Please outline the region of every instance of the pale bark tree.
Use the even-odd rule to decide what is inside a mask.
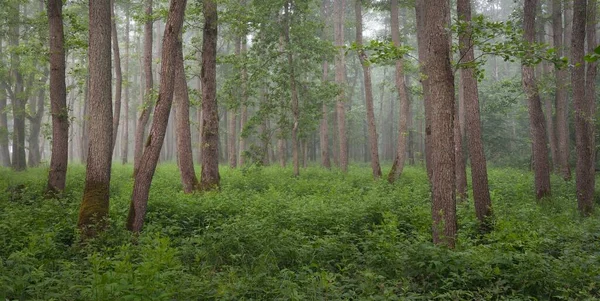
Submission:
[[[487,166],[482,138],[482,133],[480,115],[480,106],[479,102],[477,81],[475,77],[473,68],[462,68],[460,71],[461,83],[464,99],[466,128],[469,152],[471,161],[471,174],[474,204],[477,218],[483,226],[486,222],[486,220],[492,213],[492,206],[488,183]],[[459,40],[460,51],[463,62],[471,62],[475,59],[473,47],[470,34],[471,26],[469,25],[466,32],[460,35]],[[458,0],[457,4],[458,18],[466,22],[471,22],[471,0]]]
[[[204,27],[203,32],[202,59],[202,69],[201,73],[202,81],[202,109],[203,113],[202,128],[202,167],[200,187],[202,191],[218,189],[220,184],[220,177],[218,168],[219,120],[216,93],[216,51],[218,28],[217,3],[213,0],[203,0]]]
[[[62,12],[62,8],[63,4],[62,0],[48,0],[47,5],[47,12],[49,24],[50,80],[50,96],[52,120],[52,149],[47,187],[46,193],[57,193],[63,191],[65,187],[68,161],[69,119],[66,96],[66,63],[64,45],[64,34]]]
[[[8,119],[6,110],[7,104],[7,91],[4,83],[0,88],[0,164],[4,167],[11,167],[11,161],[9,149],[9,140]],[[0,36],[0,55],[2,50],[2,40]]]
[[[191,193],[198,189],[198,180],[195,173],[193,158],[190,127],[189,98],[187,83],[184,66],[183,48],[179,47],[176,54],[175,69],[174,96],[174,100],[176,108],[175,115],[176,131],[177,161],[181,176],[184,193]]]
[[[241,70],[241,102],[240,125],[240,138],[238,147],[239,151],[239,155],[238,162],[239,166],[243,166],[245,163],[246,139],[243,134],[245,128],[248,121],[248,77],[246,65],[245,61],[246,59],[247,45],[247,40],[245,32],[241,39],[241,55],[243,62]]]
[[[147,18],[146,22],[144,25],[144,60],[143,64],[145,80],[144,96],[144,100],[142,104],[142,111],[137,121],[134,148],[134,174],[136,173],[139,166],[139,161],[141,158],[144,146],[146,126],[149,120],[153,101],[153,76],[152,69],[153,31],[153,22],[152,18],[153,10],[153,0],[145,0],[145,14]]]
[[[183,65],[183,59],[182,54],[178,54],[182,48],[180,37],[184,18],[184,14],[187,0],[171,0],[170,6],[164,33],[163,38],[161,60],[161,73],[158,99],[155,107],[153,119],[148,138],[139,164],[139,168],[135,176],[133,190],[128,218],[127,219],[127,229],[136,233],[141,231],[144,223],[150,187],[160,154],[161,149],[164,141],[173,99],[175,84],[176,64],[177,58],[179,55]]]
[[[108,215],[109,207],[109,192],[111,172],[112,144],[112,125],[111,56],[111,8],[110,1],[89,1],[89,46],[88,50],[89,74],[89,107],[90,111],[89,126],[89,155],[87,159],[86,178],[82,202],[79,210],[78,226],[85,237],[94,236],[105,227],[105,220]]]
[[[454,248],[457,228],[456,211],[454,160],[454,127],[453,123],[455,110],[454,78],[450,62],[450,52],[448,30],[448,15],[450,11],[447,1],[425,0],[418,2],[423,2],[422,21],[417,24],[426,26],[423,30],[426,45],[426,59],[424,63],[425,75],[429,82],[428,87],[431,100],[432,117],[431,124],[431,163],[433,171],[432,184],[432,202],[433,240],[435,244]]]
[[[546,134],[544,116],[534,71],[534,67],[524,63],[522,66],[522,80],[524,89],[528,99],[530,126],[530,133],[532,141],[533,161],[533,167],[535,175],[535,186],[536,198],[539,200],[546,196],[549,196],[551,192],[550,181],[550,173]],[[537,0],[524,0],[524,17],[523,15],[524,40],[529,43],[535,43],[535,28]],[[528,52],[525,56],[531,56],[532,52]]]
[[[113,142],[112,144],[114,149],[118,135],[117,136],[120,119],[121,109],[122,95],[122,85],[123,81],[122,76],[121,59],[119,46],[118,41],[117,26],[115,14],[114,12],[115,8],[114,0],[111,0],[111,29],[112,43],[113,55],[115,78],[115,88],[113,122]]]
[[[335,76],[335,80],[341,89],[340,93],[337,97],[336,109],[338,134],[337,138],[339,147],[338,148],[339,166],[342,171],[346,173],[348,166],[348,145],[345,112],[345,97],[344,93],[345,77],[345,50],[343,49],[344,43],[344,26],[345,4],[345,0],[334,0],[334,26],[335,46],[339,48],[336,56],[335,67],[336,71]]]
[[[378,139],[376,128],[374,112],[374,102],[371,75],[371,71],[366,52],[361,49],[363,43],[362,12],[362,5],[361,0],[355,0],[356,33],[356,44],[358,47],[358,54],[360,62],[362,66],[364,85],[364,93],[367,119],[368,135],[370,150],[370,157],[372,173],[375,179],[381,178],[382,174],[379,160]]]
[[[84,92],[84,99],[82,107],[82,117],[80,133],[80,158],[81,164],[86,164],[87,160],[89,139],[88,131],[89,127],[89,83],[89,70],[88,72],[88,76],[86,76]]]
[[[388,181],[392,183],[399,178],[405,165],[408,140],[408,122],[410,107],[404,74],[404,67],[402,59],[398,59],[395,63],[395,82],[400,104],[398,136],[397,148],[393,165],[388,177]],[[400,47],[399,23],[398,10],[398,0],[391,0],[391,27],[392,41],[396,47]]]
[[[123,124],[121,143],[121,158],[122,164],[128,163],[129,143],[129,122],[130,96],[129,71],[130,49],[130,7],[129,2],[126,2],[125,5],[126,22],[125,27],[125,55],[124,68],[125,84],[124,99],[123,110],[124,108],[123,117],[124,117]]]

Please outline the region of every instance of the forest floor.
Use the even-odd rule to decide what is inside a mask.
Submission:
[[[41,197],[48,169],[40,168],[18,173],[0,169],[0,300],[381,300],[467,300],[600,299],[600,214],[582,219],[576,211],[575,183],[552,177],[552,197],[539,204],[534,200],[532,174],[528,171],[513,169],[490,169],[490,186],[494,212],[493,231],[480,234],[471,199],[458,204],[459,226],[458,244],[455,250],[436,247],[431,243],[431,213],[426,173],[420,168],[408,167],[397,184],[391,185],[384,181],[373,181],[369,168],[353,166],[348,174],[312,167],[302,171],[300,178],[293,178],[291,170],[274,167],[239,170],[221,169],[222,191],[190,195],[183,194],[176,164],[159,165],[152,186],[145,226],[141,235],[135,239],[124,227],[132,189],[131,166],[114,165],[111,189],[110,227],[102,236],[86,244],[80,242],[76,229],[77,215],[85,177],[84,166],[70,166],[66,193],[61,200],[45,200]]]

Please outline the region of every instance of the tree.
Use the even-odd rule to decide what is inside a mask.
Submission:
[[[198,180],[195,173],[193,158],[191,138],[190,123],[189,119],[190,115],[189,111],[190,103],[184,65],[183,50],[181,46],[177,50],[175,64],[174,100],[176,108],[175,115],[176,131],[177,161],[181,176],[184,193],[190,193],[198,189]]]
[[[68,159],[69,121],[69,117],[66,99],[67,94],[66,89],[66,66],[64,44],[64,35],[62,11],[63,4],[62,0],[48,0],[47,5],[49,28],[50,58],[50,96],[52,120],[52,150],[48,180],[46,191],[48,193],[57,193],[63,191],[65,187]]]
[[[433,240],[435,244],[448,246],[450,248],[454,248],[457,228],[456,211],[454,161],[454,140],[453,125],[455,106],[454,78],[450,62],[450,52],[448,30],[448,15],[450,11],[448,1],[423,0],[422,14],[418,15],[423,18],[422,22],[418,22],[418,26],[426,26],[422,28],[427,47],[424,65],[425,75],[428,81],[428,91],[431,101],[432,118],[431,123],[431,141],[430,141],[433,177],[431,178],[432,186],[432,202]]]
[[[7,100],[6,93],[5,89],[0,89],[0,164],[4,167],[11,167],[9,145],[9,139],[8,120],[6,110],[7,104]]]
[[[574,106],[576,149],[577,153],[576,168],[576,181],[578,208],[581,214],[585,216],[589,215],[593,212],[594,184],[594,164],[593,159],[595,148],[593,144],[594,126],[594,121],[595,114],[592,110],[594,107],[593,103],[595,100],[595,85],[589,82],[595,80],[596,67],[595,64],[589,64],[587,72],[584,57],[586,30],[586,21],[591,22],[595,21],[595,13],[587,10],[586,0],[575,0],[573,4],[573,24],[572,31],[571,52],[573,63],[573,67],[571,76],[573,91],[573,100]],[[588,33],[592,40],[587,39],[588,44],[595,42],[594,36]],[[589,7],[595,9],[595,3]],[[587,14],[591,14],[591,18],[587,19]],[[595,26],[593,22],[588,28]],[[592,0],[590,2],[596,2]]]
[[[125,13],[126,13],[125,36],[125,57],[124,68],[125,78],[126,86],[125,84],[124,107],[124,113],[123,115],[125,119],[123,124],[121,150],[121,154],[122,164],[126,164],[128,161],[129,139],[129,123],[130,93],[129,74],[130,46],[130,15],[129,8],[130,10],[129,2],[126,2]]]
[[[522,64],[522,80],[524,89],[528,100],[530,124],[530,133],[532,141],[533,161],[533,167],[535,174],[535,186],[536,198],[539,200],[546,196],[549,196],[551,192],[550,187],[550,170],[549,165],[546,134],[544,117],[534,71],[534,69],[526,59],[533,57],[533,50],[526,50],[525,57]],[[524,4],[523,27],[524,31],[523,38],[525,42],[531,44],[535,43],[535,25],[537,0],[525,0]]]
[[[89,108],[90,112],[88,133],[89,137],[89,155],[87,159],[86,178],[82,202],[79,210],[78,226],[85,237],[95,236],[104,226],[104,220],[108,216],[109,206],[109,194],[111,171],[112,143],[112,122],[111,59],[111,8],[110,1],[89,1],[89,46],[88,50],[89,74]]]
[[[118,39],[116,18],[114,13],[115,7],[114,0],[111,0],[111,29],[112,43],[115,78],[116,82],[115,87],[115,98],[113,120],[113,150],[116,143],[120,119],[123,77],[122,76],[121,59],[119,46]]]
[[[408,122],[410,106],[404,75],[404,68],[402,59],[397,59],[395,63],[395,83],[400,102],[400,106],[398,144],[393,166],[388,176],[388,180],[391,184],[401,175],[405,163],[408,144]],[[391,28],[392,40],[395,47],[400,47],[399,25],[398,12],[398,0],[391,0]]]
[[[558,166],[556,167],[563,179],[567,180],[571,178],[571,173],[569,163],[569,139],[568,116],[568,97],[567,99],[568,71],[566,68],[557,68],[555,72],[556,84],[555,96],[556,116],[555,124],[557,144],[557,160]],[[557,56],[561,57],[565,55],[565,49],[563,41],[563,13],[561,0],[552,0],[552,23],[553,41]]]
[[[473,193],[476,214],[479,221],[482,225],[486,222],[486,218],[491,215],[491,199],[489,191],[486,160],[482,140],[482,133],[479,107],[480,109],[477,81],[474,68],[465,67],[460,70],[461,82],[465,106],[466,131],[468,136],[468,144],[471,161],[471,170]],[[467,24],[467,30],[459,36],[459,44],[461,61],[468,62],[473,62],[475,59],[473,45],[470,32],[472,27]],[[468,23],[471,22],[471,0],[457,0],[457,6],[458,18]]]
[[[431,146],[432,138],[431,136],[432,104],[429,85],[430,79],[426,76],[420,78],[423,89],[423,98],[425,117],[425,161],[428,177],[431,182],[433,175],[432,155]],[[415,9],[417,28],[417,35],[418,53],[421,71],[425,74],[425,63],[427,60],[427,55],[429,51],[427,49],[427,42],[428,38],[425,32],[427,20],[425,16],[425,1],[415,1]]]
[[[363,43],[362,12],[362,5],[361,0],[355,0],[356,32],[356,43],[358,50],[358,56],[363,70],[363,74],[366,110],[370,150],[371,165],[373,177],[377,179],[382,176],[378,151],[378,137],[376,129],[373,103],[374,103],[371,78],[371,71],[366,52],[361,48]]]
[[[346,173],[348,166],[348,145],[346,124],[345,111],[345,98],[343,88],[345,81],[345,52],[343,48],[344,44],[344,26],[345,4],[345,0],[334,0],[334,26],[335,46],[338,47],[338,51],[335,63],[335,80],[342,90],[341,91],[337,98],[336,108],[337,120],[339,152],[339,164],[342,171]]]
[[[20,56],[16,51],[12,51],[10,57],[10,63],[12,71],[11,77],[14,78],[14,88],[7,87],[11,98],[13,117],[13,129],[12,158],[11,162],[13,170],[21,171],[26,169],[26,163],[25,130],[26,104],[27,100],[24,91],[24,82],[21,70]],[[10,29],[9,40],[10,47],[19,48],[20,30],[20,4],[17,4],[15,12],[16,16]]]
[[[202,68],[201,72],[202,84],[202,143],[201,147],[202,155],[202,166],[200,187],[202,191],[218,189],[220,184],[220,179],[218,167],[219,121],[216,94],[216,48],[218,35],[217,12],[217,5],[215,0],[203,0],[203,8],[204,22],[202,52]]]
[[[149,120],[152,107],[153,95],[152,53],[153,43],[153,21],[152,17],[153,9],[153,0],[145,0],[145,14],[146,21],[144,27],[144,73],[145,77],[144,100],[142,104],[142,111],[138,119],[136,130],[134,150],[134,174],[136,173],[139,167],[139,161],[141,158],[144,146],[144,142],[146,126]]]
[[[329,113],[329,109],[327,103],[323,100],[322,109],[322,115],[320,125],[320,139],[321,161],[322,166],[330,170],[331,166],[329,151],[329,127],[328,123]],[[324,59],[322,63],[322,82],[328,82],[328,75],[329,67],[327,59]],[[329,16],[327,7],[329,0],[323,0],[321,8],[321,17],[326,21]],[[326,32],[327,31],[323,30],[322,37],[325,41],[326,37]]]
[[[175,77],[177,65],[178,56],[181,60],[181,65],[183,63],[181,39],[180,39],[184,16],[187,0],[172,0],[170,4],[169,12],[163,37],[161,61],[161,72],[159,94],[149,135],[139,164],[139,168],[135,176],[133,191],[127,222],[127,229],[134,232],[140,232],[143,227],[151,182],[156,168],[165,136],[172,104],[174,90],[176,81]]]

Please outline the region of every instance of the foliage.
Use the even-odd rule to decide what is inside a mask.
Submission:
[[[273,167],[247,169],[243,171],[224,169],[222,192],[188,195],[182,194],[176,165],[163,165],[158,168],[151,190],[146,227],[140,237],[133,237],[123,228],[132,186],[131,166],[114,166],[111,190],[110,228],[102,236],[85,244],[80,242],[75,226],[84,178],[83,166],[70,166],[66,192],[62,199],[44,200],[42,196],[47,170],[33,169],[25,173],[0,172],[0,262],[0,298],[12,300],[355,300],[442,299],[446,300],[593,299],[600,297],[598,257],[600,220],[596,217],[583,219],[577,214],[574,183],[553,178],[553,198],[538,206],[531,192],[533,174],[516,169],[491,169],[490,186],[495,211],[494,230],[487,234],[479,233],[471,201],[459,204],[459,243],[455,251],[436,247],[431,243],[429,189],[424,170],[408,168],[400,182],[394,185],[372,180],[369,169],[354,167],[346,174],[309,167],[300,178],[293,178],[291,170]]]

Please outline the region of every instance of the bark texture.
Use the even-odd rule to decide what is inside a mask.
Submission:
[[[123,81],[122,77],[121,60],[120,51],[118,42],[118,38],[116,20],[114,12],[115,9],[114,0],[111,0],[111,28],[112,42],[113,56],[115,76],[115,97],[114,102],[113,125],[113,149],[114,149],[118,135],[117,136],[120,120],[121,109],[122,95],[122,85]]]
[[[175,115],[176,131],[177,159],[178,166],[180,171],[184,193],[191,193],[198,189],[198,180],[196,176],[194,167],[190,126],[189,97],[187,83],[184,66],[183,49],[179,44],[176,55],[175,67],[174,98],[176,109]]]
[[[64,33],[62,15],[62,0],[48,0],[47,5],[47,11],[49,23],[50,63],[50,96],[52,120],[52,149],[48,181],[46,191],[48,193],[55,193],[62,192],[65,188],[68,158],[69,123],[68,116],[69,118],[66,96],[66,64],[64,46]]]
[[[486,225],[486,219],[492,214],[492,206],[488,183],[487,166],[482,138],[482,133],[480,115],[480,106],[479,102],[477,81],[472,68],[462,68],[460,72],[466,116],[465,117],[469,152],[471,160],[471,170],[473,194],[476,215],[481,225]],[[459,37],[459,44],[461,56],[465,62],[472,62],[475,58],[471,40],[470,27],[468,27],[467,31]],[[471,0],[457,0],[457,7],[458,15],[461,20],[471,22]]]
[[[348,164],[348,145],[345,112],[345,99],[344,86],[346,81],[345,78],[345,50],[343,49],[344,41],[344,26],[345,0],[334,0],[334,26],[335,44],[338,48],[338,52],[336,56],[335,67],[336,71],[335,76],[335,80],[342,90],[337,97],[336,108],[338,136],[338,150],[339,164],[340,168],[343,172],[347,172]]]
[[[129,81],[129,71],[130,49],[130,19],[129,4],[127,1],[125,10],[126,16],[125,33],[125,59],[124,64],[125,82],[126,82],[124,94],[124,102],[123,107],[124,111],[123,115],[124,119],[122,133],[121,154],[121,158],[122,164],[126,164],[128,162],[129,144],[129,110],[130,106]]]
[[[163,37],[161,61],[161,72],[159,92],[149,136],[147,141],[139,164],[139,168],[135,176],[133,190],[127,223],[127,229],[136,233],[141,231],[144,223],[150,187],[164,140],[169,119],[172,103],[175,84],[175,79],[176,59],[182,47],[180,38],[187,0],[171,0]]]
[[[423,97],[425,116],[425,137],[424,139],[425,143],[424,147],[425,151],[425,161],[428,177],[431,181],[433,177],[431,143],[431,132],[432,108],[429,84],[430,80],[426,75],[420,78],[423,89]],[[421,72],[425,75],[425,62],[427,62],[427,54],[428,56],[427,44],[428,38],[425,31],[426,24],[430,21],[426,19],[425,12],[426,7],[424,1],[415,1],[415,8],[417,27],[417,33],[418,53]]]
[[[95,236],[105,225],[105,219],[108,215],[109,207],[109,193],[111,170],[112,146],[112,126],[111,65],[111,27],[110,16],[111,8],[110,1],[89,1],[89,47],[88,51],[89,71],[89,107],[90,111],[89,126],[89,155],[87,159],[86,178],[82,202],[80,207],[78,223],[79,228],[85,237]]]
[[[370,68],[367,55],[364,50],[361,49],[363,41],[362,26],[362,5],[361,0],[355,0],[356,33],[356,43],[359,49],[358,54],[359,59],[362,66],[363,73],[366,113],[368,132],[371,167],[373,176],[376,179],[381,178],[382,174],[379,160],[378,139],[376,128],[374,112],[374,102]]]
[[[27,99],[24,92],[24,82],[23,77],[20,71],[20,57],[18,53],[12,52],[10,56],[12,73],[12,77],[14,78],[14,87],[11,94],[11,100],[13,116],[13,128],[12,159],[11,161],[13,170],[21,171],[26,169],[26,152],[25,139],[26,131],[25,127],[26,111],[26,107]],[[11,46],[16,48],[19,47],[20,29],[20,21],[17,16],[16,24],[10,27],[10,38],[9,42]],[[20,12],[20,5],[17,5],[17,12]]]
[[[424,30],[426,46],[425,75],[429,82],[429,91],[431,98],[432,119],[431,126],[431,154],[433,175],[432,180],[432,202],[433,240],[435,244],[454,248],[457,228],[456,211],[454,161],[454,117],[455,103],[454,78],[450,63],[450,55],[447,16],[450,12],[448,1],[423,0],[423,16],[426,24]]]
[[[536,198],[539,200],[546,196],[549,196],[551,192],[550,183],[550,171],[547,144],[544,116],[533,67],[523,63],[522,68],[522,80],[524,89],[528,100],[530,124],[530,133],[532,141],[533,159],[533,167],[535,175],[535,186]],[[524,15],[523,20],[524,36],[524,40],[529,43],[535,43],[535,27],[537,0],[524,0]],[[532,53],[525,53],[531,57]]]
[[[202,191],[218,189],[220,184],[220,177],[218,167],[219,121],[216,94],[216,61],[217,27],[217,5],[215,0],[203,0],[203,14],[205,19],[203,33],[202,58],[202,68],[201,72],[202,82],[202,93],[203,97],[202,108],[203,113],[202,128],[202,167],[200,187]]]
[[[555,114],[556,118],[555,123],[557,146],[557,164],[556,168],[563,179],[568,180],[572,177],[569,164],[569,139],[568,116],[568,101],[567,97],[568,85],[568,68],[555,69],[556,88],[555,93],[555,104],[556,110]],[[565,46],[563,42],[563,13],[561,0],[553,0],[552,5],[552,28],[554,48],[556,49],[556,55],[559,57],[566,55]]]
[[[9,149],[8,120],[6,111],[7,102],[6,93],[4,89],[0,89],[0,164],[4,167],[11,167],[11,162]]]

